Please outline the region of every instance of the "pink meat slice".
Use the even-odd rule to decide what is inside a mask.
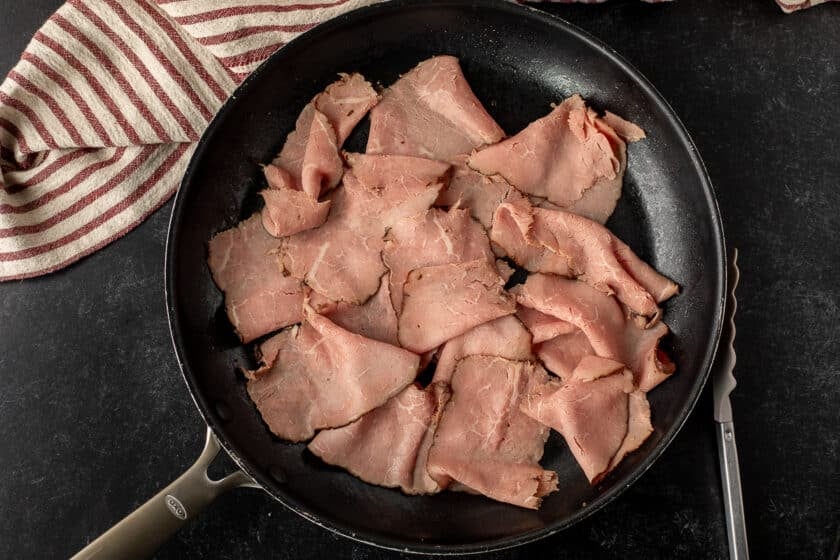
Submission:
[[[564,254],[560,254],[548,250],[544,247],[535,234],[535,228],[533,208],[527,200],[512,200],[497,207],[490,232],[490,238],[494,245],[500,248],[502,252],[528,271],[556,274],[562,276],[570,276],[574,275],[569,258]]]
[[[549,426],[562,434],[574,456],[591,483],[597,483],[608,471],[613,460],[628,435],[629,409],[629,396],[634,390],[632,373],[620,363],[593,356],[584,358],[566,382],[551,380],[532,390],[522,402],[521,408],[524,413],[543,424]]]
[[[367,147],[367,153],[409,155],[444,160],[448,160],[460,154],[469,153],[473,148],[497,142],[504,137],[504,133],[488,113],[473,93],[463,74],[457,58],[450,56],[438,56],[423,61],[383,92],[381,101],[370,112],[370,129]]]
[[[668,327],[661,321],[652,327],[646,329],[639,326],[616,299],[601,292],[582,282],[545,274],[531,274],[524,284],[514,288],[518,303],[571,323],[583,332],[597,356],[614,360],[627,365],[634,373],[637,386],[644,391],[648,391],[663,381],[675,370],[675,366],[659,347],[659,340],[668,333]]]
[[[416,353],[426,352],[478,325],[515,312],[515,301],[504,289],[504,282],[497,272],[494,261],[479,259],[466,262],[418,268],[409,273],[405,284],[402,311],[399,317],[399,339],[402,346]]]
[[[584,357],[596,355],[585,333],[576,327],[572,326],[572,331],[558,335],[537,345],[534,350],[540,360],[547,369],[562,379],[568,379]]]
[[[499,274],[506,283],[508,282],[515,272],[515,271],[505,260],[501,259],[496,259],[496,268]]]
[[[531,207],[526,201],[502,204],[497,211],[497,219],[491,231],[491,239],[500,246],[520,265],[533,272],[551,273],[580,278],[605,294],[613,294],[636,314],[647,319],[651,323],[655,323],[661,313],[657,304],[678,293],[678,285],[659,273],[642,260],[624,243],[603,226],[591,220],[563,210],[549,210]]]
[[[531,362],[513,361],[491,356],[470,356],[458,362],[451,383],[452,395],[443,412],[428,459],[428,467],[431,475],[442,487],[454,481],[493,499],[536,510],[545,496],[558,488],[556,472],[542,469],[539,464],[548,434],[547,428],[520,411],[521,399],[548,378],[545,372]]]
[[[344,171],[339,148],[355,126],[378,100],[377,94],[361,75],[344,75],[306,105],[297,119],[295,129],[288,137],[281,151],[271,164],[263,169],[270,188],[261,193],[265,201],[264,226],[274,237],[283,237],[319,226],[326,220],[330,204],[318,201],[321,194],[337,185]]]
[[[340,73],[340,79],[326,88],[324,92],[313,100],[316,108],[324,114],[332,125],[335,131],[339,145],[343,144],[356,126],[379,101],[379,96],[368,81],[358,73],[348,74]]]
[[[546,116],[532,123],[518,134],[499,143],[479,150],[469,158],[469,166],[487,175],[499,174],[524,193],[538,196],[564,208],[572,208],[577,204],[577,210],[586,212],[590,217],[606,220],[611,214],[620,195],[626,163],[626,144],[608,122],[617,122],[611,117],[607,120],[598,117],[586,104],[578,94],[565,100]],[[634,138],[638,127],[621,120],[636,129],[629,136]],[[593,193],[587,195],[587,191],[593,189]]]
[[[574,325],[560,319],[521,305],[517,307],[516,315],[532,335],[533,339],[533,344],[538,344],[564,334],[568,334],[578,330]]]
[[[470,218],[469,210],[454,208],[447,212],[436,208],[424,212],[395,223],[386,237],[383,259],[391,274],[391,284],[390,288],[395,309],[398,313],[402,310],[403,291],[404,285],[410,271],[422,267],[480,259],[492,261],[493,256],[487,235],[481,226]]]
[[[640,390],[636,390],[629,394],[628,426],[627,435],[607,468],[607,472],[613,470],[621,461],[626,456],[640,447],[653,432],[653,427],[651,423],[651,409],[645,392]]]
[[[303,441],[312,437],[316,430],[344,426],[384,403],[414,381],[420,360],[417,355],[395,346],[363,337],[345,330],[317,313],[309,305],[304,305],[304,319],[301,325],[286,329],[260,346],[264,364],[257,370],[245,373],[249,378],[247,390],[265,422],[274,434],[289,441]]]
[[[265,205],[261,213],[264,229],[274,237],[283,237],[320,226],[327,218],[330,207],[330,200],[319,201],[307,193],[296,189],[288,172],[273,165],[268,165],[263,169],[270,188],[262,190],[259,194],[263,198]]]
[[[300,321],[304,294],[301,282],[285,275],[280,259],[277,253],[279,242],[264,230],[260,214],[255,214],[233,228],[215,235],[208,244],[208,264],[216,284],[225,293],[225,307],[228,317],[240,338],[246,343],[258,337]]]
[[[520,192],[513,187],[499,175],[487,176],[475,171],[466,165],[467,155],[460,155],[452,160],[453,166],[452,176],[448,185],[441,193],[435,206],[468,208],[471,214],[485,229],[489,230],[497,207],[506,200],[523,198]]]
[[[343,467],[356,476],[369,483],[387,487],[397,487],[407,494],[430,494],[440,491],[439,485],[429,476],[426,466],[427,454],[444,405],[450,396],[447,384],[436,384],[424,390],[415,385],[408,386],[382,406],[371,411],[347,426],[320,431],[307,447],[327,463]]]
[[[301,232],[283,240],[281,252],[284,265],[291,275],[302,280],[311,288],[329,300],[358,304],[363,303],[378,290],[381,277],[386,271],[381,255],[384,245],[385,233],[406,217],[415,215],[428,209],[437,197],[449,168],[447,163],[402,156],[376,156],[356,154],[347,156],[352,169],[345,174],[342,187],[330,194],[332,206],[328,220],[319,228]]]
[[[511,360],[529,360],[533,358],[531,347],[532,341],[529,333],[515,316],[508,315],[498,319],[479,325],[461,335],[446,342],[441,349],[433,378],[434,382],[450,382],[458,362],[466,356],[475,355],[486,355],[500,357]]]
[[[317,198],[320,189],[316,190],[314,185],[303,185],[303,177],[311,131],[329,134],[320,124],[329,123],[334,144],[340,147],[358,123],[378,101],[378,96],[369,83],[359,74],[342,74],[339,79],[313,98],[311,102],[305,106],[297,120],[295,129],[288,137],[281,151],[272,163],[290,173],[298,187]],[[316,115],[323,116],[323,122],[314,126]]]
[[[377,292],[363,304],[357,305],[341,302],[333,302],[314,292],[310,295],[310,304],[315,310],[346,330],[376,340],[399,346],[397,317],[393,307],[391,299],[389,275],[385,273],[380,280],[380,286]]]
[[[569,205],[566,210],[585,217],[602,224],[606,223],[613,212],[621,195],[624,177],[627,166],[627,147],[626,142],[635,142],[645,138],[645,133],[640,127],[610,112],[606,112],[604,118],[594,118],[595,127],[602,135],[607,138],[619,162],[619,169],[615,179],[609,180],[604,179],[595,182],[592,187],[584,191],[580,198]]]

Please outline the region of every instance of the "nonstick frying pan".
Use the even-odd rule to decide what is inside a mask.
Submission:
[[[686,131],[665,101],[641,75],[611,49],[556,17],[506,1],[394,1],[351,12],[316,28],[288,44],[245,80],[211,123],[195,151],[174,205],[167,246],[166,283],[168,312],[174,345],[186,384],[209,427],[208,447],[195,467],[83,552],[81,556],[149,553],[223,489],[243,484],[258,485],[286,506],[319,525],[353,539],[402,551],[433,553],[483,552],[522,544],[560,531],[603,507],[644,473],[672,440],[696,402],[711,366],[720,334],[725,282],[724,242],[718,209],[705,169]],[[302,107],[341,72],[359,71],[374,83],[388,84],[421,60],[440,53],[458,56],[470,85],[508,134],[550,111],[550,104],[579,91],[597,109],[609,109],[643,126],[649,138],[630,146],[623,196],[608,226],[648,262],[680,284],[683,292],[664,306],[664,318],[673,331],[668,344],[679,371],[650,394],[654,431],[645,444],[595,487],[591,486],[556,433],[549,441],[542,464],[558,472],[561,490],[549,496],[536,512],[461,493],[448,493],[427,497],[408,497],[395,490],[372,486],[318,460],[301,445],[284,443],[270,434],[247,395],[238,368],[252,365],[251,350],[240,345],[224,313],[222,296],[213,283],[206,262],[206,243],[215,233],[231,227],[257,209],[262,176],[258,165],[276,155]],[[216,439],[245,474],[237,473],[218,483],[209,482],[204,471],[217,449]],[[363,151],[365,133],[363,125],[345,147]]]

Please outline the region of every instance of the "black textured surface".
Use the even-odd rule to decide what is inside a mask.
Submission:
[[[610,43],[651,79],[682,118],[697,143],[718,192],[729,241],[741,249],[742,284],[739,291],[738,388],[733,395],[752,557],[836,558],[840,493],[840,439],[837,404],[840,388],[838,348],[840,235],[840,142],[837,138],[840,94],[840,4],[785,17],[771,1],[681,1],[657,7],[618,1],[602,6],[555,6],[550,9]],[[0,489],[0,557],[59,557],[71,554],[180,473],[199,451],[203,426],[178,374],[166,327],[162,279],[167,206],[126,237],[65,271],[44,278],[0,285],[0,459],[6,471]],[[672,446],[638,483],[600,513],[558,536],[492,558],[560,557],[569,558],[722,558],[727,554],[708,391]],[[225,495],[160,551],[159,557],[391,558],[397,556],[338,538],[288,512],[261,492],[245,490]],[[9,69],[35,28],[58,2],[0,4],[0,70]]]

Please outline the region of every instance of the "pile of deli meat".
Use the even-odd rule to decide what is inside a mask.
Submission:
[[[652,433],[647,393],[673,373],[675,367],[658,344],[669,328],[661,321],[659,304],[677,293],[678,286],[646,264],[604,226],[620,197],[627,160],[626,144],[645,138],[641,128],[609,112],[601,117],[574,94],[516,134],[508,137],[475,97],[455,57],[441,56],[423,61],[379,95],[360,74],[343,75],[305,106],[278,156],[265,169],[264,209],[209,241],[209,267],[225,298],[226,313],[244,344],[257,340],[258,368],[246,372],[248,392],[270,431],[286,441],[305,442],[314,454],[372,484],[397,488],[408,494],[432,494],[447,489],[481,494],[496,500],[534,509],[563,482],[539,464],[550,429],[559,431],[590,483],[596,483]],[[344,153],[341,146],[366,114],[370,121],[366,153]],[[516,268],[528,273],[524,282],[508,287]],[[430,382],[420,385],[418,375],[433,371]]]

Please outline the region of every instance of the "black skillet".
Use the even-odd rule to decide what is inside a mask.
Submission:
[[[319,26],[284,47],[245,80],[211,123],[195,151],[174,205],[167,246],[166,291],[172,338],[187,386],[211,431],[208,448],[199,464],[99,541],[99,552],[151,551],[220,491],[248,480],[239,472],[218,485],[207,481],[203,467],[212,457],[215,437],[248,477],[283,504],[320,526],[357,540],[402,551],[448,554],[482,552],[518,545],[553,534],[600,509],[642,475],[670,443],[695,404],[709,371],[719,339],[725,287],[724,243],[718,209],[706,172],[691,140],[672,110],[645,78],[608,47],[561,20],[541,12],[503,1],[435,1],[394,1],[358,10]],[[624,194],[608,226],[646,260],[682,286],[681,294],[665,305],[664,318],[674,332],[668,341],[679,371],[650,394],[654,432],[641,449],[627,457],[604,481],[592,488],[559,437],[550,439],[542,464],[558,472],[561,490],[547,498],[539,511],[526,510],[457,492],[427,497],[406,497],[397,491],[368,485],[339,469],[328,467],[298,445],[284,443],[269,433],[247,395],[237,369],[250,364],[249,350],[239,345],[224,314],[222,296],[213,283],[206,264],[206,243],[215,233],[233,226],[258,208],[256,192],[263,186],[258,164],[273,159],[304,104],[342,72],[359,71],[374,83],[388,84],[423,59],[440,53],[458,56],[470,85],[505,131],[512,134],[550,110],[550,105],[577,91],[598,109],[609,109],[643,126],[649,138],[630,147]],[[364,125],[349,142],[349,149],[364,149]]]

